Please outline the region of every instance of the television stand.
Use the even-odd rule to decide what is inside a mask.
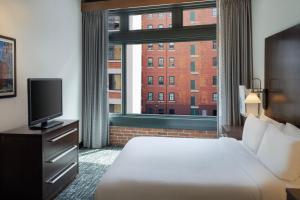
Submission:
[[[49,121],[43,122],[42,123],[29,127],[32,129],[47,129],[63,124],[63,121],[59,121],[51,120],[53,121]]]

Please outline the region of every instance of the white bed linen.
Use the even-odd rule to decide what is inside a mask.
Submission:
[[[231,138],[209,139],[194,139],[151,137],[138,137],[129,141],[113,164],[102,178],[96,190],[95,195],[95,200],[221,200],[286,200],[285,184],[274,176],[239,142]]]

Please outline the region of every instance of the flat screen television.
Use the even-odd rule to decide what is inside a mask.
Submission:
[[[54,78],[44,78],[42,79],[28,79],[27,83],[28,89],[28,124],[30,128],[39,128],[44,129],[52,127],[60,124],[63,122],[55,121],[48,121],[62,115],[63,111],[62,104],[62,79]]]

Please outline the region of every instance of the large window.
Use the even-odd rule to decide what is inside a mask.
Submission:
[[[110,40],[119,46],[110,47],[109,59],[120,62],[120,69],[111,69],[113,75],[109,75],[110,89],[118,90],[121,102],[118,109],[110,109],[110,111],[118,110],[124,115],[135,114],[175,114],[179,116],[184,115],[212,116],[216,112],[217,106],[216,96],[217,92],[217,69],[215,63],[215,59],[217,56],[215,37],[216,33],[216,18],[212,15],[215,2],[210,2],[197,8],[198,3],[192,6],[187,5],[178,9],[170,6],[156,12],[153,8],[149,13],[145,7],[142,11],[133,9],[132,13],[128,12],[128,20],[123,20],[126,16],[123,11],[117,21],[118,31],[111,32],[110,36]],[[210,29],[203,31],[207,26],[202,26],[211,24]],[[118,15],[119,13],[114,10],[113,14]],[[182,12],[181,14],[176,15],[176,12]],[[116,103],[112,102],[111,108]],[[124,28],[124,34],[121,33]],[[109,97],[115,97],[114,94]],[[172,19],[175,15],[176,19]],[[125,25],[121,23],[129,23]]]

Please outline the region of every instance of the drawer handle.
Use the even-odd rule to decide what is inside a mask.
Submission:
[[[67,131],[67,132],[56,137],[49,140],[47,141],[51,142],[55,142],[73,133],[77,131],[77,128],[76,128],[74,129],[73,129],[69,131]]]
[[[77,148],[77,145],[74,145],[74,146],[62,153],[56,157],[48,161],[50,163],[54,163],[58,160],[66,155],[72,151]]]
[[[77,162],[74,163],[68,167],[61,173],[57,176],[52,179],[50,179],[47,181],[46,182],[46,183],[53,184],[54,184],[66,174],[76,166],[77,166]]]

